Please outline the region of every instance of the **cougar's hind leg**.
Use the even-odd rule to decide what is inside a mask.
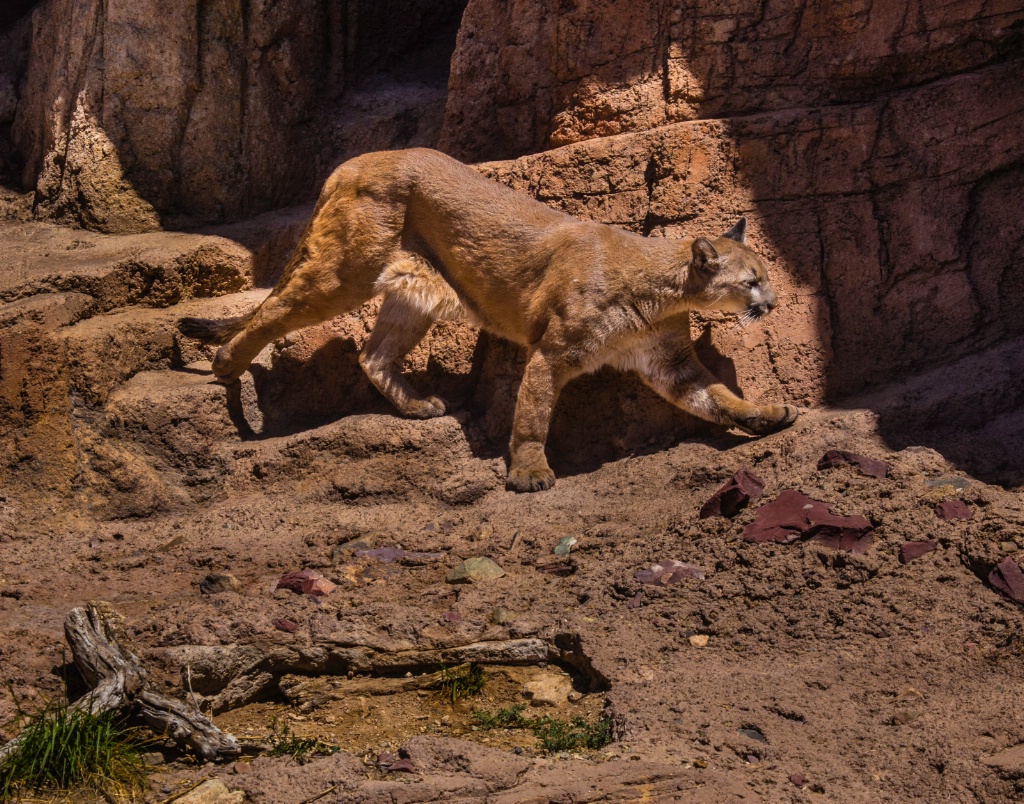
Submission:
[[[371,335],[360,353],[359,361],[365,373],[376,388],[406,417],[425,419],[443,416],[447,409],[445,401],[438,397],[420,395],[400,372],[400,362],[425,336],[433,321],[432,317],[401,296],[386,294]]]
[[[303,266],[290,274],[286,281],[279,285],[254,313],[244,329],[218,350],[213,362],[213,372],[220,382],[229,383],[239,378],[252,361],[267,344],[295,330],[317,324],[354,309],[371,298],[373,294],[372,281],[343,281],[335,267],[321,267],[317,270],[302,271]]]
[[[401,250],[394,255],[375,282],[374,293],[384,293],[384,299],[373,330],[360,355],[360,364],[375,387],[405,416],[427,419],[443,415],[447,409],[445,401],[439,397],[420,395],[400,372],[400,362],[423,339],[434,320],[453,320],[463,317],[464,311],[456,294],[427,259],[415,252]]]

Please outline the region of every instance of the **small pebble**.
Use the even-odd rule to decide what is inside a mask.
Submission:
[[[970,484],[965,478],[955,477],[941,477],[933,479],[929,479],[925,481],[927,486],[931,488],[940,488],[951,487],[958,491],[966,490]]]
[[[490,539],[494,532],[493,526],[488,522],[482,522],[471,535],[469,539],[482,541]]]
[[[210,595],[218,594],[226,592],[236,592],[240,589],[241,585],[238,579],[233,575],[229,573],[211,573],[206,576],[200,584],[200,589],[203,594]]]
[[[573,547],[578,543],[578,538],[575,536],[567,536],[560,539],[553,549],[553,553],[556,555],[563,556],[568,555]]]
[[[1013,541],[1002,541],[999,546],[1001,551],[1005,553],[1011,553],[1016,552],[1019,548],[1017,544]]]
[[[465,560],[450,570],[446,579],[448,583],[469,583],[495,579],[502,577],[507,573],[492,559],[485,557],[476,557]]]
[[[705,634],[694,634],[687,639],[692,646],[701,648],[706,646],[709,641],[709,636]]]
[[[758,742],[767,743],[768,741],[765,735],[757,728],[741,728],[737,730],[741,735]]]
[[[921,716],[922,712],[919,708],[906,708],[896,712],[893,719],[896,724],[902,725],[906,725],[916,720]]]

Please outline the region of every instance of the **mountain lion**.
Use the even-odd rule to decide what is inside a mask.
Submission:
[[[546,490],[556,482],[544,452],[553,407],[562,388],[574,377],[607,365],[638,372],[645,383],[672,403],[707,420],[736,427],[753,434],[768,434],[794,423],[799,411],[792,405],[755,405],[736,396],[698,361],[690,335],[689,310],[739,312],[746,321],[763,317],[777,305],[762,259],[745,245],[745,218],[715,240],[647,238],[601,223],[580,221],[487,178],[437,151],[415,149],[362,155],[339,166],[326,182],[302,239],[278,283],[264,302],[248,315],[222,320],[183,318],[178,324],[183,335],[222,345],[213,360],[213,372],[221,383],[235,382],[265,345],[293,330],[323,322],[383,293],[381,311],[358,360],[373,383],[405,416],[427,418],[444,415],[447,405],[439,397],[419,395],[398,370],[399,361],[425,336],[433,321],[465,317],[480,327],[528,348],[528,358],[515,409],[507,487],[518,492]]]

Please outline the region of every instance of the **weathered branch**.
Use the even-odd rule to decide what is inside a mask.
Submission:
[[[167,735],[181,745],[187,745],[206,760],[237,758],[243,752],[235,737],[218,729],[210,720],[190,703],[176,700],[144,688],[136,698],[140,713],[154,732]]]
[[[175,700],[150,689],[140,659],[132,650],[125,630],[123,617],[107,602],[90,602],[86,607],[73,609],[65,619],[64,630],[76,665],[91,691],[70,707],[96,714],[112,711],[137,712],[157,734],[169,737],[182,746],[188,746],[206,760],[235,758],[242,753],[235,737],[221,731],[191,703]],[[18,738],[0,748],[0,760],[16,747]]]

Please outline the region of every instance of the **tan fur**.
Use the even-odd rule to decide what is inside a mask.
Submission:
[[[508,487],[517,491],[543,490],[555,483],[543,451],[552,411],[560,390],[574,377],[607,364],[638,372],[647,384],[670,401],[708,420],[762,435],[792,424],[798,411],[790,405],[756,406],[734,395],[698,362],[690,335],[688,311],[715,309],[757,319],[777,303],[760,258],[744,244],[745,219],[715,241],[646,238],[603,224],[580,221],[485,178],[471,168],[435,151],[417,149],[363,155],[340,166],[325,183],[310,225],[280,281],[260,307],[238,323],[184,322],[186,329],[234,334],[216,354],[213,371],[222,382],[235,381],[265,344],[295,329],[315,324],[355,308],[377,294],[384,296],[379,317],[359,359],[374,385],[405,415],[425,418],[444,414],[444,400],[418,395],[397,369],[400,360],[421,340],[434,320],[468,316],[476,325],[528,347],[528,362],[518,396],[512,435]]]

